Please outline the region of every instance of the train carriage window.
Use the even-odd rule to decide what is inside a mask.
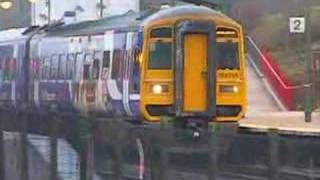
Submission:
[[[158,41],[150,44],[150,48],[149,63],[148,68],[151,69],[156,70],[160,70],[171,69],[172,65],[172,43],[170,42]]]
[[[83,79],[85,80],[89,80],[91,78],[90,75],[90,67],[92,60],[92,55],[90,54],[86,54],[84,59],[83,68]]]
[[[52,80],[56,80],[58,79],[58,75],[59,61],[59,56],[57,55],[54,55],[52,56],[51,57],[50,73],[50,79]]]
[[[100,63],[98,59],[95,59],[93,63],[92,72],[92,78],[95,79],[99,79],[100,69]]]
[[[73,77],[75,81],[80,81],[80,80],[82,77],[83,66],[85,55],[82,53],[76,53],[75,56],[74,71],[74,77]]]
[[[67,69],[66,76],[68,77],[65,77],[69,80],[72,79],[75,72],[75,61],[76,55],[74,54],[68,54],[67,57]]]
[[[100,63],[103,57],[103,56],[102,52],[98,51],[94,53],[94,58],[92,70],[92,77],[95,79],[99,79],[100,75],[100,64],[102,63]]]
[[[110,51],[104,51],[103,56],[103,68],[109,68],[110,64]]]
[[[103,58],[102,73],[102,79],[107,79],[109,69],[110,65],[110,51],[108,50],[109,51],[104,51],[103,54]]]
[[[123,77],[122,78],[123,68],[123,63],[125,55],[126,49],[126,33],[116,33],[114,37],[114,47],[112,63],[112,69],[111,78],[113,79],[117,79],[119,82]]]
[[[238,48],[239,44],[238,43],[230,42],[220,42],[217,44],[218,60],[218,69],[231,69],[231,70],[240,68],[239,59],[239,52]]]
[[[121,69],[121,61],[122,61],[124,56],[123,55],[122,50],[118,49],[117,49],[115,50],[114,50],[113,54],[112,71],[111,78],[114,79],[120,78],[122,70]]]
[[[10,68],[9,70],[10,59],[11,58],[7,57],[3,60],[2,64],[3,70],[3,80],[7,81],[10,80]]]
[[[12,45],[3,45],[5,46],[0,46],[0,61],[1,67],[0,72],[1,80],[8,80],[10,79],[9,70],[9,63],[11,58],[13,58],[13,53],[14,49]]]
[[[31,74],[33,79],[39,79],[39,65],[40,61],[39,63],[40,59],[37,57],[35,57],[31,59],[30,62],[30,72]]]
[[[59,55],[59,71],[58,75],[60,80],[64,80],[66,79],[67,69],[67,56],[65,55]]]
[[[46,57],[41,57],[40,60],[40,79],[43,80],[47,79],[46,74]]]

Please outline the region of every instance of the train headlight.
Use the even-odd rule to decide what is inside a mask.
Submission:
[[[220,88],[220,92],[223,93],[238,93],[239,91],[239,87],[238,86],[228,85],[221,85]]]
[[[152,93],[156,94],[160,94],[167,93],[168,91],[168,85],[162,84],[155,84],[153,85],[152,86]]]
[[[162,86],[158,84],[154,85],[153,84],[152,91],[155,95],[156,94],[161,94],[163,90]]]

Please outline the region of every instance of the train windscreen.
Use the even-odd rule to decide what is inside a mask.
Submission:
[[[149,69],[158,70],[162,70],[171,69],[172,63],[172,43],[170,42],[165,42],[160,41],[152,43],[151,42],[150,49],[149,68]]]
[[[235,69],[239,69],[240,65],[239,62],[239,58],[238,43],[230,42],[221,42],[217,44],[218,65],[218,69],[229,69],[233,70]]]

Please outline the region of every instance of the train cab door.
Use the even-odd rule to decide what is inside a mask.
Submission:
[[[188,112],[191,111],[201,112],[207,110],[207,96],[206,98],[207,90],[206,85],[208,80],[205,78],[207,71],[207,45],[208,47],[207,40],[207,35],[201,34],[190,33],[185,35],[184,40],[184,63],[183,67],[184,69],[183,74],[184,80],[183,78],[184,86],[183,91],[184,97],[183,95],[184,103],[183,110]]]
[[[215,89],[216,69],[214,60],[215,28],[213,24],[209,22],[200,22],[182,21],[177,26],[176,44],[177,50],[177,54],[175,67],[176,71],[175,70],[176,110],[179,116],[198,116],[211,118],[215,116],[215,96],[216,98]]]

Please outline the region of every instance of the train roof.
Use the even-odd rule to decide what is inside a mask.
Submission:
[[[88,34],[97,33],[103,33],[108,30],[123,31],[136,31],[142,26],[146,25],[150,22],[156,20],[176,16],[189,14],[190,15],[204,15],[217,16],[228,20],[231,24],[238,25],[234,20],[223,14],[210,8],[202,6],[190,5],[184,5],[165,9],[155,10],[149,10],[142,12],[136,12],[130,11],[126,14],[113,16],[105,18],[99,20],[87,21],[77,23],[67,24],[59,26],[54,27],[47,30],[48,36],[84,35]]]
[[[130,11],[125,14],[121,15],[113,16],[101,19],[100,20],[86,21],[78,23],[68,24],[49,29],[48,31],[48,35],[81,35],[91,33],[103,33],[108,30],[128,30],[126,31],[133,30],[138,30],[141,24],[141,23],[145,18],[154,13],[153,9],[148,11],[140,12],[136,12]]]
[[[185,5],[181,6],[177,6],[173,8],[169,8],[158,11],[160,12],[155,13],[146,19],[143,23],[144,26],[152,21],[155,21],[160,19],[172,17],[176,16],[189,15],[202,15],[217,16],[226,19],[231,22],[236,24],[236,22],[229,17],[225,15],[220,12],[204,6],[190,5]]]

